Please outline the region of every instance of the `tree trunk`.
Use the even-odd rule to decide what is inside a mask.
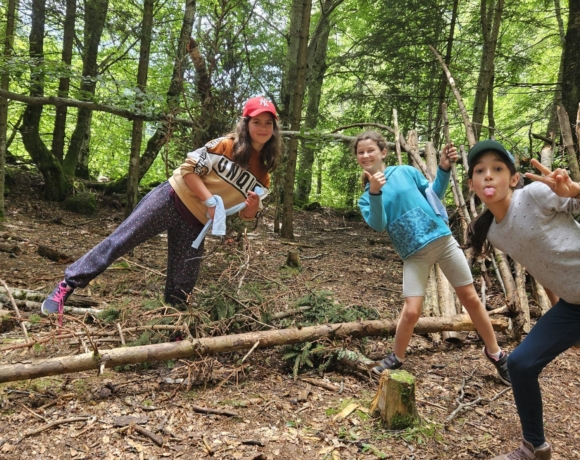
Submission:
[[[297,68],[296,77],[291,106],[290,123],[291,130],[296,131],[300,131],[302,109],[304,98],[306,78],[306,69],[308,45],[308,40],[311,12],[312,0],[303,0],[303,6],[300,25],[300,37],[298,51]],[[284,188],[281,236],[289,239],[293,239],[293,219],[294,185],[296,170],[298,143],[298,138],[292,138],[288,144],[288,149],[284,182]],[[292,18],[293,21],[299,18]]]
[[[437,291],[439,308],[442,318],[447,317],[452,317],[456,315],[456,310],[454,296],[454,291],[451,285],[443,273],[438,263],[435,266],[437,281]],[[446,341],[459,341],[460,337],[458,333],[453,331],[444,331],[442,334],[442,339]]]
[[[488,98],[488,92],[493,91],[492,84],[494,69],[494,63],[501,20],[504,4],[504,0],[481,0],[481,18],[482,24],[483,46],[476,92],[474,99],[474,105],[472,119],[472,123],[475,133],[476,141],[480,139],[485,111],[486,102]]]
[[[530,332],[531,327],[530,316],[530,310],[526,290],[526,285],[525,281],[526,273],[525,268],[518,262],[514,261],[515,270],[516,274],[515,278],[516,286],[520,308],[523,314],[523,330],[526,334]]]
[[[569,3],[567,31],[565,37],[563,74],[562,83],[562,100],[564,108],[571,118],[577,113],[580,97],[580,1],[576,0],[570,0]],[[578,179],[573,180],[578,181]]]
[[[565,151],[568,162],[568,167],[571,179],[576,182],[580,182],[580,169],[578,161],[570,124],[569,116],[564,107],[559,106],[557,110]],[[573,114],[577,112],[577,105],[574,109]]]
[[[175,112],[179,105],[183,89],[183,82],[186,66],[184,61],[188,54],[188,45],[190,41],[195,16],[196,0],[186,0],[185,8],[178,45],[173,68],[172,78],[166,96],[166,101],[168,108],[169,116],[173,117]],[[167,144],[171,137],[174,126],[170,121],[161,121],[154,134],[149,138],[144,152],[139,161],[139,181],[143,178],[153,163],[162,147]],[[107,193],[121,193],[126,191],[127,183],[127,177],[125,176],[111,184],[107,189]],[[171,172],[167,170],[167,176],[169,176]]]
[[[20,130],[24,146],[43,176],[45,183],[44,198],[53,201],[61,201],[68,195],[71,187],[69,182],[63,174],[60,164],[54,157],[43,142],[39,131],[40,121],[44,107],[28,104],[25,110]],[[42,97],[44,93],[44,82],[45,76],[41,70],[44,57],[45,16],[46,10],[44,0],[33,0],[32,7],[31,30],[29,40],[31,64],[30,97]]]
[[[66,9],[63,34],[62,57],[62,61],[68,70],[71,66],[73,50],[77,4],[75,0],[66,0]],[[52,140],[52,152],[59,162],[63,161],[66,132],[67,106],[56,106],[56,108],[53,137]],[[70,82],[70,77],[66,75],[60,78],[59,83],[58,96],[62,98],[67,98],[69,94]]]
[[[437,119],[435,126],[437,127],[433,140],[434,147],[438,148],[440,144],[440,132],[439,127],[441,124],[441,109],[442,105],[445,101],[445,98],[447,86],[447,79],[444,71],[441,76],[438,100],[439,98]],[[453,6],[450,24],[450,29],[446,49],[446,53],[444,59],[445,65],[449,68],[452,56],[452,49],[454,38],[454,32],[457,19],[458,6],[459,0],[453,0]]]
[[[96,78],[98,74],[98,66],[97,62],[99,46],[103,31],[109,4],[109,0],[85,0],[85,6],[82,80],[80,86],[80,99],[88,101],[93,99],[96,87]],[[90,132],[93,110],[84,108],[78,108],[76,127],[71,137],[70,145],[63,162],[63,169],[66,175],[74,178],[80,156],[88,160],[88,153],[90,141]]]
[[[146,89],[148,74],[152,32],[153,14],[154,0],[144,0],[143,9],[143,17],[140,41],[140,50],[137,77],[137,86],[139,93],[136,98],[137,109],[141,108]],[[144,122],[143,119],[138,118],[133,121],[127,189],[127,201],[125,212],[126,217],[132,212],[138,201],[139,171],[139,164],[141,147],[142,143]]]
[[[562,83],[564,68],[564,52],[566,39],[565,38],[565,33],[560,2],[560,0],[554,0],[555,14],[557,19],[560,38],[561,50],[561,54],[557,80],[556,87],[555,85],[552,105],[550,111],[550,115],[546,131],[546,137],[554,139],[558,132],[559,127],[558,126],[557,107],[562,105]],[[550,158],[552,158],[554,148],[553,143],[545,143],[542,151],[550,149]],[[552,169],[552,160],[548,166],[542,160],[542,163],[550,169]],[[548,157],[547,152],[544,155]]]
[[[336,338],[378,336],[393,336],[396,330],[396,320],[373,320],[306,327],[299,329],[287,329],[239,334],[158,344],[99,351],[98,355],[89,353],[73,356],[54,358],[27,363],[0,366],[0,383],[89,370],[104,367],[110,368],[122,365],[196,357],[226,352],[251,349],[258,343],[257,348],[268,348],[281,345],[309,342],[325,337]],[[453,317],[443,318],[420,318],[413,331],[418,334],[437,332],[443,330],[470,331],[476,330],[467,315],[458,315]],[[508,327],[507,318],[491,319],[494,330],[506,331]]]
[[[319,114],[319,109],[325,72],[327,68],[326,60],[328,41],[330,30],[330,13],[344,0],[324,0],[319,20],[308,47],[307,70],[307,88],[308,100],[304,125],[306,130],[316,130]],[[314,162],[315,148],[304,140],[301,144],[302,148],[296,186],[296,201],[298,205],[308,203],[312,185],[312,167]]]
[[[419,419],[415,398],[415,388],[416,380],[411,374],[403,370],[387,370],[381,376],[377,393],[370,407],[371,414],[379,413],[388,430],[403,430],[411,427],[417,423]]]
[[[5,177],[5,162],[8,143],[7,142],[8,101],[5,97],[0,97],[0,222],[5,221],[5,206],[4,199]],[[17,4],[17,0],[8,0],[7,11],[6,9],[7,20],[5,32],[3,55],[4,60],[7,61],[11,58],[13,51],[14,32],[15,28]],[[10,80],[10,75],[6,72],[2,74],[0,81],[0,88],[4,90],[9,90]]]
[[[506,258],[506,254],[497,249],[494,249],[494,255],[497,261],[499,274],[502,278],[506,293],[506,302],[513,319],[513,329],[515,338],[519,341],[524,330],[524,315],[518,304],[517,288],[508,263]]]

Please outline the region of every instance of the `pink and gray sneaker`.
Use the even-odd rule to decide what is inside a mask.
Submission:
[[[41,313],[45,315],[54,314],[59,313],[57,314],[62,315],[66,301],[73,292],[74,288],[67,285],[64,279],[63,281],[59,282],[57,286],[41,305]]]

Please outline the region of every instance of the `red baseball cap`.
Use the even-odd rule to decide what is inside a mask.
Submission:
[[[276,109],[273,103],[266,98],[262,96],[258,96],[249,99],[245,104],[242,115],[244,117],[248,116],[250,117],[254,117],[264,112],[269,112],[277,119]]]

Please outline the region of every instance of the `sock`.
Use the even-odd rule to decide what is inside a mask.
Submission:
[[[396,355],[394,355],[397,360],[402,364],[404,360],[400,358]]]
[[[536,450],[548,447],[548,443],[546,442],[544,442],[541,446],[535,447],[534,446],[534,450]]]
[[[498,360],[499,360],[502,355],[503,352],[500,347],[500,349],[497,353],[493,353],[493,354],[486,351],[489,357],[490,357],[497,361]]]

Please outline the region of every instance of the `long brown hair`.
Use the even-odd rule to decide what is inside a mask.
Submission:
[[[246,169],[249,167],[249,161],[252,150],[252,146],[249,131],[249,123],[252,117],[247,116],[241,118],[234,130],[226,136],[234,140],[233,147],[233,161],[237,164]],[[272,116],[273,126],[273,132],[272,136],[264,145],[260,152],[260,158],[263,164],[269,172],[274,171],[278,165],[281,155],[282,147],[279,124],[276,118]]]
[[[480,214],[469,225],[467,230],[466,243],[461,247],[464,249],[472,248],[472,260],[481,257],[485,257],[491,253],[493,249],[487,238],[488,231],[495,217],[489,209],[486,209]],[[502,155],[496,153],[497,159],[504,163],[510,172],[510,177],[513,177],[517,172],[514,163],[510,162]],[[472,179],[475,163],[478,157],[482,155],[493,151],[482,152],[482,153],[471,161],[472,167],[469,168],[468,175],[468,179]]]
[[[365,131],[357,136],[353,142],[352,147],[355,158],[357,155],[357,148],[360,141],[366,140],[370,140],[376,143],[381,153],[384,149],[386,151],[388,157],[388,146],[387,142],[383,136],[379,133],[375,131],[369,130],[370,131]],[[369,181],[363,171],[361,177],[361,181],[363,189]]]

